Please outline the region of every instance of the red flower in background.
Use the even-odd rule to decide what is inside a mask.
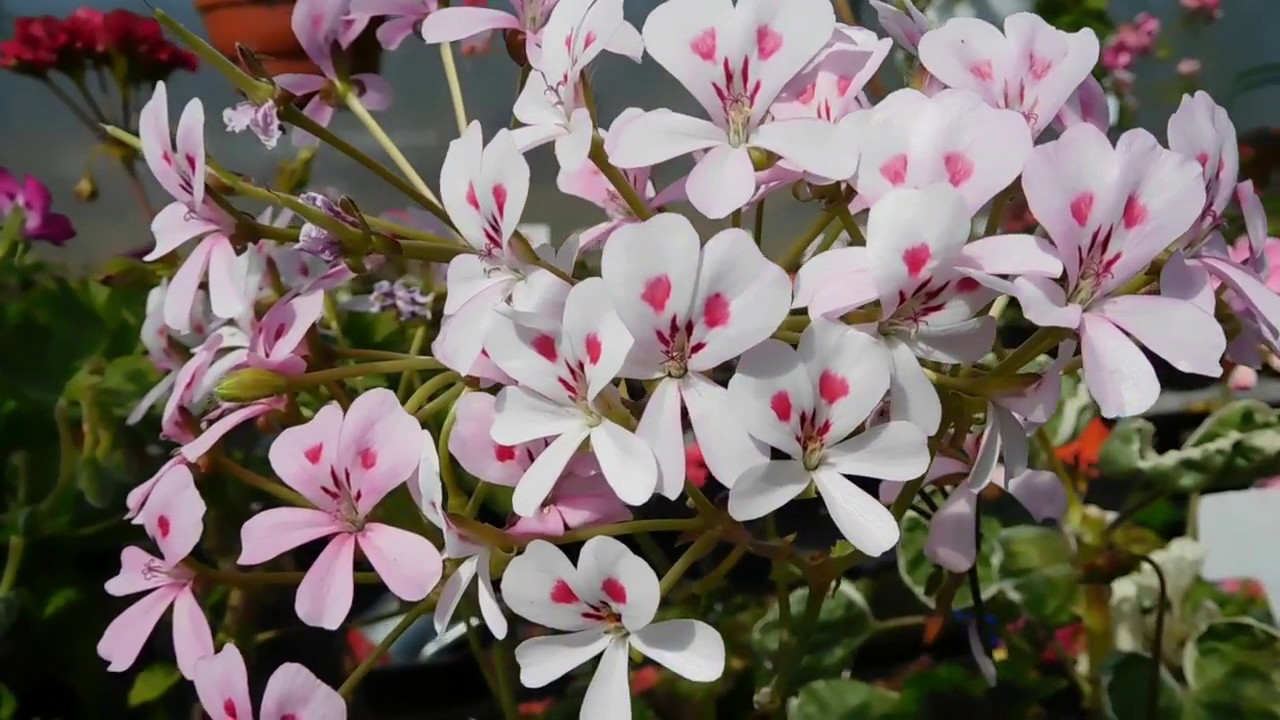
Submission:
[[[1096,475],[1096,466],[1103,445],[1109,436],[1110,429],[1101,418],[1093,418],[1077,438],[1056,449],[1055,455],[1066,465],[1073,466],[1085,471],[1091,476]]]
[[[695,441],[685,447],[686,478],[696,487],[700,489],[706,484],[709,472],[699,445]]]
[[[154,19],[124,10],[115,10],[105,13],[89,8],[81,8],[65,19],[49,16],[21,17],[15,21],[13,38],[0,43],[0,67],[35,77],[43,77],[53,70],[78,75],[88,67],[105,68],[113,72],[123,72],[123,80],[130,84],[152,84],[167,77],[176,70],[194,71],[197,66],[196,56],[166,40],[160,23]],[[123,66],[116,64],[116,58],[124,58]]]

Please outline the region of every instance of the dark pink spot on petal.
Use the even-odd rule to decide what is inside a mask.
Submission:
[[[908,274],[913,279],[919,277],[931,258],[931,249],[925,244],[918,244],[906,249],[903,253],[902,258]]]
[[[1201,152],[1196,155],[1197,161],[1203,169],[1208,169],[1209,156],[1206,152]]]
[[[494,185],[492,189],[492,193],[496,208],[499,216],[504,215],[508,195],[507,190],[504,185],[499,183]]]
[[[848,92],[853,82],[854,77],[848,76],[841,76],[837,78],[837,93],[843,98]]]
[[[588,32],[584,40],[584,50],[590,48],[596,42],[597,38],[597,34],[593,31],[588,31]]]
[[[602,584],[602,592],[616,605],[624,605],[627,601],[627,593],[625,588],[622,583],[615,578],[611,577],[606,577]]]
[[[708,28],[694,38],[690,46],[692,52],[698,57],[704,61],[714,63],[717,55],[717,43],[716,30],[713,28]]]
[[[1029,59],[1030,71],[1031,77],[1037,81],[1043,80],[1053,68],[1053,62],[1049,59],[1039,57],[1032,53]]]
[[[829,405],[833,405],[848,395],[850,390],[849,383],[846,378],[830,370],[824,370],[821,374],[819,380],[819,396]]]
[[[978,282],[972,278],[968,277],[961,277],[956,284],[956,291],[962,293],[968,293],[976,290],[981,286]]]
[[[1094,196],[1092,192],[1086,191],[1076,196],[1070,203],[1069,208],[1072,217],[1078,225],[1083,228],[1088,224],[1094,201]]]
[[[762,25],[757,28],[756,35],[758,55],[762,61],[767,61],[773,57],[783,46],[783,38],[781,34],[767,25]]]
[[[289,712],[281,715],[280,720],[301,720],[295,713]]]
[[[237,707],[233,698],[228,698],[224,700],[222,708],[227,720],[237,720],[239,716]]]
[[[466,197],[466,201],[474,210],[479,211],[479,203],[474,184],[469,183],[467,188]]]
[[[313,465],[318,464],[321,458],[323,451],[323,443],[318,443],[304,450],[304,456],[309,463]]]
[[[671,294],[671,281],[666,274],[653,277],[646,281],[641,296],[641,300],[652,308],[654,312],[659,314],[663,312]]]
[[[976,78],[984,82],[990,82],[993,78],[993,70],[991,60],[985,60],[970,67],[970,73]]]
[[[902,185],[906,180],[908,169],[908,157],[904,154],[899,154],[892,157],[880,166],[880,174],[892,185],[897,186]]]
[[[813,101],[816,96],[816,80],[806,85],[796,99],[801,105],[806,105]]]
[[[555,339],[551,335],[541,334],[533,338],[531,344],[534,350],[542,357],[550,362],[557,362],[558,356]]]
[[[494,456],[497,461],[503,463],[513,461],[517,455],[514,447],[510,446],[495,444],[494,449]]]
[[[706,299],[703,310],[703,317],[705,325],[711,330],[728,324],[730,317],[730,305],[728,300],[722,293],[714,293]]]
[[[789,394],[784,390],[780,390],[773,395],[770,400],[770,408],[780,422],[789,422],[792,411],[792,404]]]
[[[599,362],[602,350],[602,345],[597,333],[591,333],[586,336],[585,343],[585,347],[589,363],[594,366]]]
[[[370,470],[376,465],[378,458],[377,452],[372,448],[366,447],[359,451],[359,459],[361,466],[364,470]]]
[[[1126,201],[1123,213],[1123,222],[1126,229],[1131,230],[1145,222],[1148,217],[1148,211],[1146,207],[1135,194],[1128,197]]]
[[[971,178],[974,172],[974,164],[965,154],[953,152],[944,154],[944,163],[950,183],[953,187],[960,187]]]
[[[576,604],[580,602],[579,598],[566,581],[562,579],[558,579],[553,586],[550,594],[550,598],[553,603],[563,605]]]
[[[157,519],[157,530],[161,539],[167,538],[171,530],[171,523],[168,517],[164,515],[160,515]]]

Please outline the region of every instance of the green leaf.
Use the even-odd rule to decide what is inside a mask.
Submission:
[[[174,665],[159,663],[144,668],[135,678],[134,682],[127,695],[127,703],[130,708],[134,708],[156,701],[169,691],[182,678],[179,671]]]
[[[1183,712],[1183,691],[1165,668],[1156,663],[1150,656],[1136,653],[1117,653],[1108,658],[1102,670],[1102,677],[1105,690],[1104,707],[1110,720],[1180,720]],[[1153,716],[1149,711],[1151,685],[1153,674],[1159,672],[1160,681],[1158,713]]]
[[[853,679],[826,679],[816,681],[806,686],[794,697],[789,700],[787,706],[787,720],[873,720],[896,716],[901,717],[899,694],[889,690]]]
[[[842,579],[834,593],[823,602],[820,613],[803,650],[796,676],[798,683],[839,674],[848,664],[857,648],[871,633],[874,621],[866,601],[853,582]],[[754,626],[750,643],[760,659],[760,667],[766,667],[775,660],[782,642],[789,637],[780,622],[778,606],[774,603]],[[795,589],[789,596],[790,614],[793,626],[803,615],[809,592],[807,587]]]
[[[1188,643],[1184,651],[1184,669],[1191,691],[1190,698],[1199,716],[1206,718],[1246,718],[1260,720],[1280,718],[1280,633],[1275,628],[1249,618],[1231,618],[1210,623]]]
[[[22,603],[19,597],[16,593],[11,593],[6,595],[0,596],[0,638],[3,638],[20,614]]]
[[[11,720],[16,717],[19,704],[15,695],[6,685],[0,684],[0,720]]]
[[[1118,422],[1100,453],[1099,468],[1103,474],[1121,481],[1141,481],[1155,488],[1176,493],[1184,493],[1249,487],[1259,479],[1280,473],[1280,421],[1275,410],[1256,400],[1238,400],[1227,405],[1210,415],[1188,439],[1181,449],[1158,454],[1153,448],[1154,426],[1146,420],[1130,418]]]
[[[924,554],[929,522],[915,512],[909,512],[904,516],[901,528],[901,536],[897,556],[897,566],[903,581],[924,604],[931,608],[935,608],[935,600],[927,588],[936,567]],[[1000,561],[1003,550],[996,540],[1001,532],[999,521],[985,515],[982,519],[983,552],[979,553],[977,562],[979,579],[984,600],[994,597],[999,591],[994,567]],[[967,581],[956,592],[951,608],[957,610],[969,608],[973,604]]]
[[[68,586],[56,590],[47,600],[42,611],[42,618],[47,619],[52,617],[62,610],[78,601],[83,595],[82,591],[78,588],[74,586]]]
[[[1004,528],[999,535],[997,541],[1002,551],[995,569],[1003,591],[1032,618],[1052,626],[1064,625],[1076,620],[1079,595],[1078,578],[1072,564],[1074,553],[1066,536],[1057,529],[1029,525]]]

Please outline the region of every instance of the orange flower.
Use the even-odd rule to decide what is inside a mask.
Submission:
[[[1110,429],[1101,418],[1093,418],[1077,438],[1059,447],[1055,453],[1058,459],[1066,465],[1076,467],[1086,471],[1091,475],[1096,475],[1095,465],[1098,461],[1101,449],[1109,435]]]

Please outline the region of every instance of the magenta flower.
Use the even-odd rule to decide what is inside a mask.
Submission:
[[[268,681],[262,700],[258,717],[268,720],[345,720],[347,714],[345,701],[337,692],[322,682],[304,666],[297,663],[286,663],[277,668]],[[209,717],[231,720],[253,720],[254,716],[246,667],[242,656],[235,644],[229,643],[220,651],[203,657],[196,663],[193,680],[201,704]]]
[[[148,535],[160,549],[162,557],[158,558],[135,546],[126,547],[121,554],[121,571],[104,585],[107,592],[116,597],[144,592],[148,594],[120,614],[106,629],[97,645],[98,655],[110,663],[108,670],[118,672],[128,669],[134,662],[160,618],[169,607],[173,607],[173,643],[178,667],[185,677],[192,678],[197,659],[213,652],[213,640],[208,622],[193,593],[194,572],[182,564],[194,549],[201,536],[206,505],[196,489],[189,469],[178,467],[171,471],[172,478],[157,485],[138,518]]]
[[[22,210],[24,220],[23,236],[30,240],[42,240],[59,246],[75,236],[76,232],[67,216],[50,211],[52,200],[48,188],[33,176],[27,174],[21,183],[4,168],[0,166],[0,226],[4,226],[14,209]]]
[[[422,600],[441,578],[442,564],[439,552],[422,536],[388,525],[367,521],[367,515],[388,493],[407,480],[418,465],[423,439],[418,422],[402,409],[393,392],[379,387],[361,394],[345,413],[336,403],[323,407],[310,422],[284,430],[272,444],[268,458],[279,478],[314,504],[314,508],[285,507],[268,509],[247,520],[241,530],[242,551],[238,562],[246,565],[261,564],[311,540],[333,536],[298,586],[295,608],[299,618],[309,625],[334,630],[345,620],[353,598],[353,566],[355,551],[358,546],[392,592],[404,600]]]
[[[1099,56],[1099,41],[1091,28],[1069,33],[1054,28],[1038,16],[1030,13],[1016,13],[1005,18],[1003,32],[981,19],[958,17],[927,33],[920,39],[919,54],[922,63],[929,73],[948,86],[973,90],[987,103],[995,107],[1016,110],[1024,115],[1035,136],[1047,127],[1070,96],[1090,73]]]

